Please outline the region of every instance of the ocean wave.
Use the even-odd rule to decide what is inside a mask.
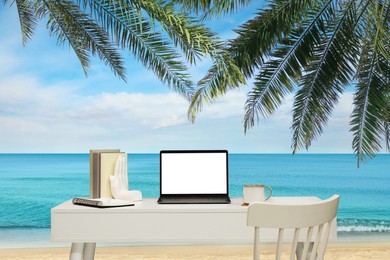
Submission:
[[[27,181],[42,182],[46,182],[46,181],[50,182],[55,181],[74,182],[80,182],[80,179],[84,181],[88,179],[86,178],[77,178],[79,179],[73,178],[74,179],[67,177],[18,177],[16,178],[9,178],[9,180],[22,181]]]
[[[390,233],[390,221],[384,220],[362,219],[339,219],[337,225],[338,223],[337,231],[342,232],[369,232],[386,233]]]
[[[16,230],[23,229],[21,230],[32,229],[50,229],[51,226],[49,225],[0,225],[0,230],[4,230],[2,231],[9,230]]]

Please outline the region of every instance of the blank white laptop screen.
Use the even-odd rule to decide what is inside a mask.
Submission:
[[[169,153],[161,153],[161,194],[227,194],[227,152],[199,152]]]

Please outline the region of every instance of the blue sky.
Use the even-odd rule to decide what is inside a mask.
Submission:
[[[127,55],[126,61],[128,84],[113,75],[109,68],[95,58],[86,79],[78,60],[68,46],[60,47],[56,46],[56,39],[49,36],[48,32],[41,23],[32,40],[23,48],[19,25],[15,7],[1,6],[0,11],[0,143],[0,153],[87,153],[90,149],[117,148],[130,153],[157,153],[162,149],[227,149],[233,153],[291,153],[291,136],[290,128],[291,122],[292,95],[287,98],[277,113],[267,119],[262,119],[257,127],[253,128],[245,136],[242,123],[246,96],[250,86],[229,93],[212,106],[204,108],[193,125],[186,117],[188,105],[187,101],[163,85],[151,72],[146,70],[142,65]],[[352,110],[352,93],[346,93],[341,99],[324,133],[309,149],[308,153],[351,153],[352,136],[349,132],[349,117]],[[231,30],[249,18],[255,9],[253,5],[241,14],[209,22],[210,26],[226,39],[235,35]],[[200,79],[211,63],[206,61],[191,69],[194,82]]]

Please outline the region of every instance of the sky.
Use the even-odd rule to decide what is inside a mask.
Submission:
[[[51,37],[41,21],[32,40],[23,48],[16,8],[6,6],[0,6],[0,153],[88,153],[90,149],[110,149],[115,148],[130,153],[157,153],[163,149],[227,149],[232,153],[291,153],[291,115],[293,96],[289,95],[275,114],[269,118],[259,120],[259,124],[244,134],[243,121],[245,100],[251,84],[229,93],[210,106],[206,106],[198,116],[194,124],[188,121],[187,116],[188,102],[159,81],[157,77],[129,55],[125,53],[128,83],[121,81],[99,59],[94,59],[87,78],[76,56],[67,45],[58,48],[55,37]],[[352,153],[352,135],[349,131],[349,121],[352,108],[353,93],[348,92],[343,95],[322,135],[311,146],[308,151],[302,150],[298,153]],[[255,3],[244,11],[236,15],[208,22],[211,28],[217,32],[224,39],[234,37],[232,30],[251,17],[256,8]],[[210,66],[210,62],[206,60],[190,70],[194,82],[200,79]]]

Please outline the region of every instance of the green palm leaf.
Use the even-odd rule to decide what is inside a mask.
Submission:
[[[188,113],[191,120],[194,121],[196,114],[200,112],[204,102],[211,103],[211,99],[215,99],[224,94],[228,90],[239,86],[245,84],[244,76],[248,77],[252,76],[255,71],[269,54],[273,46],[277,44],[275,38],[281,38],[285,34],[290,32],[292,28],[292,23],[299,22],[312,1],[306,0],[302,1],[271,1],[270,8],[259,12],[256,18],[247,22],[236,31],[239,36],[229,43],[228,47],[222,47],[229,55],[220,54],[214,55],[214,64],[209,70],[204,78],[198,82],[198,89],[196,93],[192,98]],[[199,5],[200,10],[204,10],[210,7],[206,2],[196,1]]]
[[[122,57],[117,49],[127,49],[147,68],[152,70],[161,81],[174,89],[189,99],[194,91],[188,72],[187,63],[192,65],[204,55],[213,55],[216,51],[217,46],[215,42],[217,39],[213,33],[196,19],[183,12],[177,11],[174,1],[136,0],[67,0],[63,1],[55,0],[16,0],[20,19],[24,44],[32,36],[37,19],[48,19],[47,27],[52,35],[57,37],[59,46],[68,42],[80,61],[86,75],[90,65],[90,56],[95,54],[112,69],[113,73],[125,80],[125,70]],[[184,54],[185,60],[179,50]],[[3,0],[4,4],[9,1]]]
[[[313,1],[307,0],[299,1],[270,1],[268,8],[259,12],[255,18],[247,22],[235,31],[239,36],[235,39],[230,41],[229,51],[234,58],[246,77],[250,77],[254,75],[254,73],[264,62],[269,56],[273,50],[286,35],[290,34],[295,24],[299,24],[305,17],[306,14],[311,6]]]
[[[240,70],[245,80],[255,78],[254,87],[248,94],[245,106],[244,127],[245,132],[256,123],[261,116],[270,116],[275,112],[287,94],[295,92],[292,129],[293,133],[292,149],[294,154],[300,148],[308,148],[314,140],[320,136],[346,86],[358,81],[351,123],[354,136],[353,146],[359,163],[379,151],[384,138],[389,149],[390,143],[389,96],[390,32],[390,0],[363,0],[355,1],[323,0],[301,1],[273,0],[267,9],[259,11],[258,15],[237,29],[237,38],[228,42],[228,47],[224,48],[229,55],[224,55],[231,60],[231,70]],[[192,101],[189,115],[193,118],[195,113],[200,111],[202,102],[211,103],[231,88],[239,86],[237,82],[217,81],[219,75],[229,74],[225,66],[218,70],[217,59],[204,78],[198,84],[199,89]],[[211,8],[206,1],[195,1],[201,7]]]
[[[388,55],[389,43],[387,35],[382,33],[383,28],[388,29],[388,24],[390,17],[386,16],[382,20],[384,23],[376,21],[373,17],[378,19],[378,15],[367,15],[364,30],[364,37],[359,69],[357,74],[358,82],[356,94],[354,101],[354,107],[351,119],[351,130],[354,136],[353,141],[353,148],[358,159],[358,167],[361,162],[367,161],[367,157],[372,158],[380,150],[382,137],[384,135],[388,145],[388,132],[387,125],[389,121],[388,106],[390,67]],[[373,13],[377,14],[379,10],[380,13],[388,15],[388,12],[383,12],[385,6],[375,5],[369,5],[368,14]]]
[[[240,70],[237,66],[232,58],[230,58],[228,53],[223,51],[219,53],[220,57],[214,54],[215,61],[212,67],[204,78],[198,82],[198,86],[200,86],[192,97],[190,105],[188,111],[188,116],[191,121],[194,122],[197,113],[201,110],[204,103],[210,103],[218,97],[224,94],[229,89],[236,88],[240,86],[241,84],[245,84],[245,80]]]
[[[385,139],[386,143],[386,147],[387,151],[390,151],[390,99],[388,94],[387,97],[387,106],[385,112],[386,110],[384,123]],[[389,83],[387,83],[387,89],[389,89]]]
[[[248,5],[252,0],[221,0],[217,1],[207,0],[175,0],[172,2],[179,3],[182,5],[184,9],[188,10],[197,14],[203,11],[202,20],[211,18],[212,17],[221,15],[225,15],[233,13],[237,11],[241,8]]]
[[[188,99],[193,93],[192,84],[185,64],[180,61],[180,55],[175,50],[168,39],[165,39],[161,32],[155,31],[149,20],[142,15],[137,8],[141,8],[133,3],[129,3],[120,1],[94,1],[83,1],[87,9],[91,8],[93,16],[100,17],[101,26],[107,30],[121,48],[127,49],[147,68],[152,70],[162,82],[173,88]]]
[[[25,45],[31,38],[32,37],[38,21],[35,15],[34,10],[33,2],[32,1],[20,0],[15,0],[16,5],[19,16],[19,20],[21,28],[23,45]],[[5,4],[9,1],[5,0],[3,0],[4,4]]]
[[[385,83],[379,72],[375,62],[379,50],[371,49],[362,53],[362,59],[371,62],[362,67],[358,75],[359,79],[359,82],[357,86],[357,92],[354,101],[354,109],[352,114],[351,129],[354,135],[353,142],[353,148],[358,158],[358,166],[361,161],[365,161],[367,156],[372,158],[376,152],[378,152],[381,146],[380,142],[382,133],[384,132],[382,121],[384,117],[383,113],[383,109],[387,104],[380,92],[385,88]]]
[[[139,6],[145,10],[152,19],[156,19],[161,25],[163,30],[169,35],[176,47],[180,47],[185,55],[187,61],[193,64],[205,54],[208,54],[216,49],[214,41],[215,34],[199,23],[196,19],[189,17],[184,13],[175,13],[172,4],[167,4],[163,5],[151,0],[147,1],[136,1]]]
[[[63,44],[67,41],[69,42],[79,59],[82,65],[84,72],[87,74],[89,66],[89,58],[90,54],[97,54],[104,62],[110,66],[114,73],[126,81],[125,72],[125,68],[121,57],[110,40],[108,34],[86,14],[82,13],[78,5],[76,5],[70,1],[43,1],[39,1],[41,5],[36,9],[39,16],[48,16],[48,28],[51,33],[57,35],[58,39],[58,44]]]
[[[245,131],[254,126],[260,115],[267,116],[273,113],[278,107],[286,94],[291,93],[296,85],[295,79],[301,76],[301,68],[306,67],[316,46],[319,42],[321,38],[321,26],[323,22],[324,16],[329,15],[332,11],[331,5],[333,1],[329,1],[324,5],[314,7],[310,13],[312,17],[301,24],[305,29],[299,28],[295,30],[284,40],[283,44],[275,52],[272,59],[266,63],[263,70],[256,79],[254,89],[249,93],[245,108],[244,125]]]
[[[365,8],[356,9],[355,2],[351,1],[347,6],[341,6],[336,10],[331,12],[335,15],[335,21],[329,20],[327,23],[327,31],[324,38],[313,53],[314,58],[306,70],[300,88],[296,94],[294,103],[292,128],[293,132],[293,141],[292,148],[294,153],[300,148],[308,148],[313,140],[319,136],[323,131],[323,127],[327,122],[335,105],[338,100],[339,96],[343,91],[343,87],[354,77],[354,69],[357,65],[358,49],[358,38],[354,33],[354,29],[360,20],[356,18],[365,12]]]

